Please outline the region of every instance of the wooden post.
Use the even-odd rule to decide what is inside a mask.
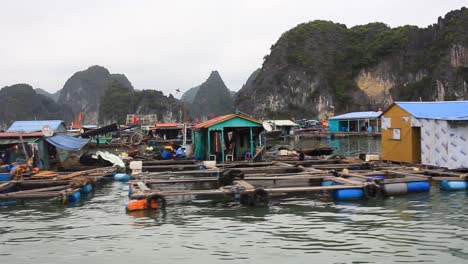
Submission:
[[[253,161],[254,152],[252,151],[254,150],[253,147],[253,134],[252,127],[250,127],[250,143],[251,161]]]
[[[347,123],[348,127],[347,128],[347,132],[350,132],[350,122],[348,118]]]
[[[21,144],[22,144],[22,148],[26,159],[26,164],[28,164],[29,160],[29,155],[26,149],[25,144],[25,143],[21,134],[19,136]]]
[[[224,138],[224,128],[222,128],[221,131],[221,145],[222,159],[222,163],[226,162],[225,161],[225,150],[224,141],[225,143]]]
[[[207,138],[208,143],[207,146],[207,160],[210,160],[210,153],[211,155],[210,146],[211,148],[210,139],[210,131],[208,128],[207,133],[208,133]]]
[[[184,120],[183,127],[183,146],[186,146],[187,144],[187,127],[185,122]]]

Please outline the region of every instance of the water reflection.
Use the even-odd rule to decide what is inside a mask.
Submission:
[[[95,263],[137,263],[150,261],[165,263],[218,263],[226,260],[232,263],[308,263],[312,261],[319,263],[401,263],[427,262],[440,263],[466,263],[468,259],[468,250],[465,246],[468,240],[468,205],[467,192],[441,192],[435,184],[430,193],[418,194],[385,199],[372,199],[350,203],[334,202],[326,194],[319,194],[273,197],[269,207],[251,208],[241,206],[236,202],[220,203],[200,202],[185,204],[171,204],[164,210],[125,213],[124,205],[128,200],[128,187],[113,181],[94,191],[94,196],[76,207],[69,207],[49,201],[29,203],[11,208],[0,208],[0,262],[5,263]],[[321,140],[318,144],[329,144],[334,141]],[[340,145],[340,152],[347,148]],[[379,146],[374,142],[369,146]]]
[[[301,139],[288,138],[283,140],[279,140],[271,141],[267,143],[275,146],[285,146],[290,149],[305,149],[325,147],[331,147],[335,149],[334,154],[349,156],[357,156],[361,153],[376,154],[380,154],[381,141],[380,137],[362,136],[350,136],[348,137],[344,137],[332,139],[320,138],[322,139],[315,139],[299,138]]]

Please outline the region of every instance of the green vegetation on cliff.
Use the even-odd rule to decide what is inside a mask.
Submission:
[[[44,95],[36,93],[30,85],[24,84],[17,84],[15,85],[5,87],[0,90],[0,129],[8,127],[13,121],[20,120],[31,120],[56,119],[71,120],[71,111],[68,107],[61,105]]]
[[[383,23],[372,23],[348,28],[342,24],[319,20],[303,23],[284,33],[271,48],[271,53],[264,57],[263,66],[253,82],[243,87],[237,94],[236,105],[241,111],[261,117],[275,118],[279,115],[299,118],[324,117],[349,111],[374,110],[387,107],[393,100],[453,100],[468,99],[467,85],[468,51],[468,8],[462,8],[449,13],[443,18],[438,18],[438,23],[425,28],[406,26],[391,28]]]
[[[159,122],[177,121],[181,120],[181,103],[171,95],[167,98],[161,91],[151,90],[136,91],[118,82],[112,82],[105,91],[105,96],[101,97],[99,112],[99,123],[109,123],[116,122],[124,125],[127,114],[157,114]]]

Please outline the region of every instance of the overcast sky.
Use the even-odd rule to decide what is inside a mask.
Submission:
[[[184,91],[203,82],[212,70],[218,70],[229,89],[237,91],[255,69],[261,67],[263,58],[282,33],[301,23],[317,19],[331,20],[351,26],[380,21],[393,27],[409,24],[425,27],[436,22],[438,17],[468,4],[466,0],[364,0],[360,1],[342,0],[267,1],[201,0],[180,1],[130,0],[126,1],[110,0],[83,0],[75,1],[53,0],[21,0],[7,1],[0,0],[0,87],[26,82],[36,88],[42,88],[52,93],[62,88],[67,79],[74,73],[94,65],[104,66],[112,72],[125,74],[136,89],[155,89],[176,95],[174,90],[178,88]]]

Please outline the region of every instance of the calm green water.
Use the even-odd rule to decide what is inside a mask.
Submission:
[[[348,156],[357,156],[361,153],[376,154],[380,154],[381,142],[380,137],[356,136],[352,136],[350,137],[345,137],[333,139],[305,139],[297,140],[291,139],[277,140],[267,143],[277,146],[284,146],[290,149],[299,149],[301,148],[306,149],[324,147],[331,147],[335,149],[334,154],[338,154]]]
[[[165,212],[144,213],[131,215],[125,213],[124,205],[127,200],[127,186],[113,181],[97,191],[92,199],[77,207],[65,207],[49,202],[34,203],[9,209],[5,208],[0,209],[0,263],[200,263],[312,263],[408,263],[421,262],[444,263],[468,263],[468,222],[466,216],[468,212],[467,192],[442,193],[433,187],[431,193],[384,200],[374,200],[357,203],[337,203],[328,200],[326,196],[292,197],[274,200],[269,208],[245,208],[234,204],[219,204],[175,205],[168,207]]]
[[[325,194],[302,197],[293,196],[273,199],[269,208],[245,208],[236,203],[222,204],[201,203],[169,205],[165,211],[125,214],[124,205],[127,200],[128,186],[118,182],[109,182],[95,192],[94,197],[75,207],[67,207],[54,202],[37,202],[10,208],[0,207],[0,263],[190,263],[399,263],[468,263],[468,205],[467,192],[442,192],[434,185],[430,193],[380,200],[371,200],[354,203],[337,203],[330,200]]]

